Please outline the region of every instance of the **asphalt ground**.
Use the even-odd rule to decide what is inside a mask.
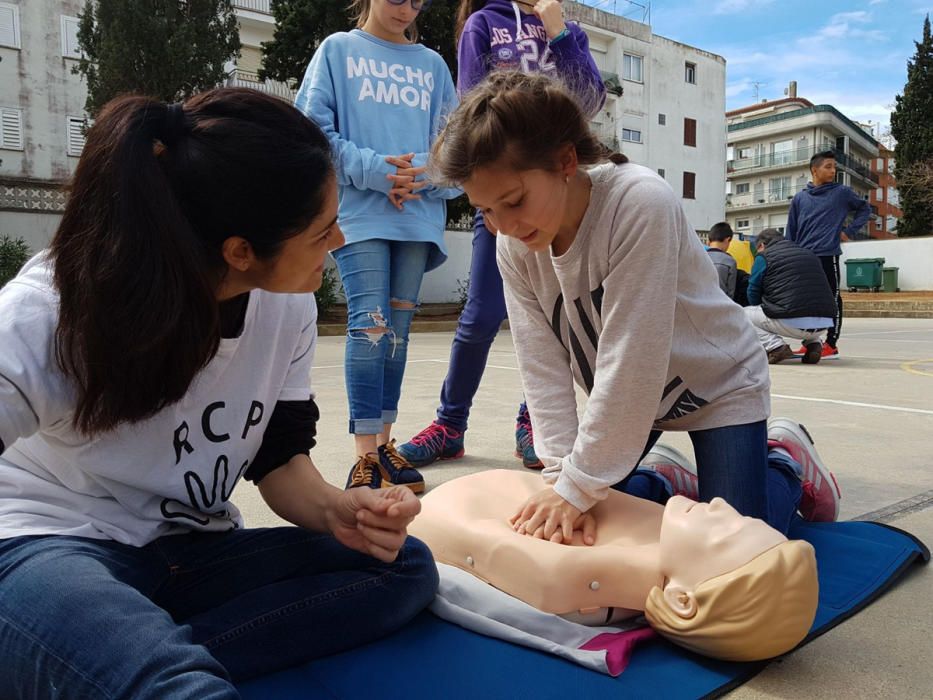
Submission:
[[[793,417],[808,428],[825,463],[835,472],[843,494],[840,518],[880,520],[906,530],[933,546],[933,319],[847,319],[839,344],[841,358],[807,366],[793,360],[772,367],[772,415]],[[933,698],[933,570],[918,567],[879,601],[814,642],[768,667],[762,674],[728,696],[732,698]],[[514,455],[514,419],[522,392],[510,333],[504,330],[495,341],[471,415],[464,458],[423,468],[428,489],[454,477],[484,468],[523,468]],[[343,373],[343,337],[319,338],[311,380],[322,415],[312,459],[330,483],[343,486],[353,459],[353,442],[347,432],[348,412]],[[395,436],[402,442],[432,421],[446,370],[452,333],[413,333]],[[260,500],[255,487],[243,482],[233,497],[251,527],[282,524]],[[692,456],[688,435],[668,432],[660,440]],[[581,409],[586,397],[578,395]]]

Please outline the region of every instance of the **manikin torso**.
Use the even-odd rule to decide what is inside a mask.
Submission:
[[[581,533],[576,532],[573,545],[561,545],[515,533],[507,521],[527,498],[541,490],[543,483],[537,474],[508,470],[489,470],[453,480],[433,489],[422,501],[422,510],[409,527],[409,533],[429,544],[436,560],[462,569],[542,611],[562,615],[612,608],[641,611],[653,586],[663,587],[670,572],[664,571],[660,536],[665,507],[614,490],[590,511],[598,522],[595,545],[583,545]],[[724,531],[709,530],[712,548],[729,548],[728,559],[736,559],[738,566],[786,538],[765,525],[760,534],[737,538]],[[723,573],[722,562],[699,551],[696,560],[690,562],[691,576],[701,581]],[[736,516],[738,523],[751,520]],[[699,530],[706,526],[697,519]],[[707,517],[698,511],[695,516]]]
[[[543,487],[539,475],[506,470],[494,470],[474,474],[439,486],[423,499],[422,511],[409,527],[409,532],[427,543],[438,561],[464,569],[502,590],[545,612],[560,614],[595,608],[618,607],[641,610],[652,587],[661,585],[658,542],[663,509],[660,505],[616,492],[591,510],[598,523],[596,543],[590,546],[583,545],[581,532],[574,533],[574,545],[559,545],[515,533],[507,521],[519,505]]]

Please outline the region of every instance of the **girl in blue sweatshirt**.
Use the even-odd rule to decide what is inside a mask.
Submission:
[[[458,92],[462,96],[495,70],[516,70],[553,76],[567,85],[588,114],[595,113],[605,100],[605,87],[589,50],[587,34],[575,23],[565,21],[560,0],[538,0],[534,2],[514,2],[506,0],[461,0],[458,15]],[[506,314],[502,280],[496,263],[495,238],[485,226],[482,215],[477,213],[474,222],[473,249],[467,301],[459,321],[451,351],[448,373],[443,385],[436,420],[400,448],[399,452],[414,466],[424,466],[438,459],[458,458],[464,454],[464,435],[472,401],[481,381],[491,345]],[[526,467],[542,468],[534,449],[531,424],[526,406],[522,402],[516,424],[516,456],[521,457]]]
[[[346,486],[384,487],[402,483],[418,493],[424,489],[423,477],[399,456],[389,439],[396,417],[406,359],[409,331],[424,273],[440,265],[447,258],[443,236],[446,217],[445,200],[460,194],[460,190],[432,188],[422,177],[429,148],[445,117],[456,105],[456,93],[446,64],[437,53],[417,43],[415,21],[424,4],[423,0],[356,0],[350,7],[358,11],[357,29],[329,36],[314,53],[295,104],[321,127],[330,140],[337,165],[339,192],[339,222],[347,243],[333,252],[347,298],[348,326],[345,356],[345,374],[350,410],[349,432],[354,435],[356,460]]]

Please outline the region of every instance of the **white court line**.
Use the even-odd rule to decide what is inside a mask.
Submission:
[[[885,331],[870,331],[849,333],[845,333],[845,337],[856,336],[865,336],[870,335],[891,334],[905,333],[928,332],[933,332],[933,328],[926,328],[924,329],[909,329]]]
[[[878,404],[821,398],[796,396],[776,394],[772,393],[771,397],[776,398],[803,401],[807,402],[828,403],[840,405],[878,409],[902,412],[915,413],[933,415],[933,410],[912,408]]]
[[[871,338],[862,338],[869,342],[880,342],[903,343],[933,343],[933,338],[927,340],[905,339],[893,339]]]

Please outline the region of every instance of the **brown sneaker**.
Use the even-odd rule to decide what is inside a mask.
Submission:
[[[381,466],[375,453],[369,453],[369,454],[359,457],[358,461],[354,464],[349,473],[345,489],[366,486],[374,489],[387,488],[393,485],[387,480],[383,481]]]
[[[787,344],[783,344],[783,345],[772,350],[767,351],[768,360],[769,364],[776,364],[786,360],[796,358],[795,354]]]

